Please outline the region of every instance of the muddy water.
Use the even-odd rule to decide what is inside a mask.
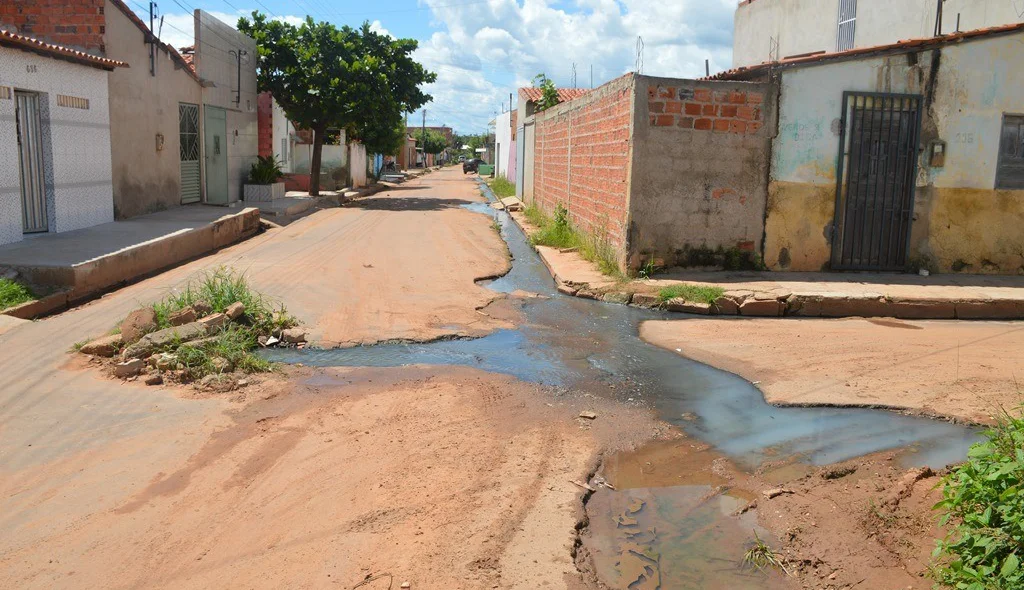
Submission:
[[[793,468],[833,463],[879,451],[904,448],[904,464],[939,466],[962,460],[970,444],[978,439],[977,431],[948,423],[877,410],[825,408],[778,408],[767,404],[759,391],[744,379],[645,343],[638,336],[638,324],[644,320],[686,317],[558,295],[550,275],[520,229],[506,215],[481,203],[466,208],[496,217],[514,259],[511,272],[487,285],[497,292],[528,291],[545,296],[524,302],[525,324],[515,330],[502,330],[480,339],[320,350],[276,350],[266,352],[271,360],[318,366],[385,366],[459,364],[557,387],[582,389],[629,403],[648,404],[664,419],[725,456],[740,469],[753,470],[769,461],[787,463]],[[643,477],[621,480],[614,491],[602,487],[587,503],[590,527],[585,541],[602,581],[615,588],[784,588],[781,578],[737,567],[745,545],[756,535],[768,537],[756,524],[755,512],[738,513],[749,499],[749,493],[715,480],[714,474],[676,461],[668,479]],[[622,478],[619,471],[608,479]]]

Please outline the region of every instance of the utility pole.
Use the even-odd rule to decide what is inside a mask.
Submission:
[[[153,32],[154,28],[154,24],[156,3],[152,1],[149,4],[149,27],[148,38],[147,40],[150,46],[150,66],[151,76],[155,76],[155,62],[156,52],[155,41]]]

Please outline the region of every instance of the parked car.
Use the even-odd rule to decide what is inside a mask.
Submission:
[[[483,163],[481,159],[474,158],[464,161],[462,165],[463,173],[466,174],[470,172],[476,173],[480,164]]]

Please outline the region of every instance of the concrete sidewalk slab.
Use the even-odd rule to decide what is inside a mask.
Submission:
[[[281,217],[298,215],[306,212],[313,208],[316,204],[316,199],[312,197],[286,197],[266,202],[253,203],[252,206],[259,208],[261,216],[272,217]]]
[[[103,224],[80,230],[56,234],[40,234],[15,243],[0,247],[0,267],[14,268],[30,284],[59,291],[41,300],[48,305],[30,304],[4,312],[19,317],[36,317],[119,284],[207,253],[254,235],[259,230],[259,210],[194,205],[182,207],[125,220]]]
[[[1024,319],[1024,276],[941,274],[926,277],[908,274],[858,273],[712,272],[708,271],[670,272],[653,279],[618,281],[600,273],[596,265],[585,260],[577,253],[539,246],[537,250],[563,293],[609,301],[624,301],[636,306],[665,308],[670,311],[688,311],[687,306],[663,304],[657,294],[663,289],[675,285],[688,284],[716,286],[724,290],[724,295],[710,307],[710,314],[770,317],[892,317],[904,319],[944,319],[1005,320]],[[512,213],[512,217],[528,235],[535,230],[521,213]]]

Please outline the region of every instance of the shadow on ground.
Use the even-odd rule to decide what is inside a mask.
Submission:
[[[369,210],[398,211],[432,211],[456,208],[471,204],[472,201],[460,199],[407,197],[371,197],[357,200],[347,205],[348,207]]]

